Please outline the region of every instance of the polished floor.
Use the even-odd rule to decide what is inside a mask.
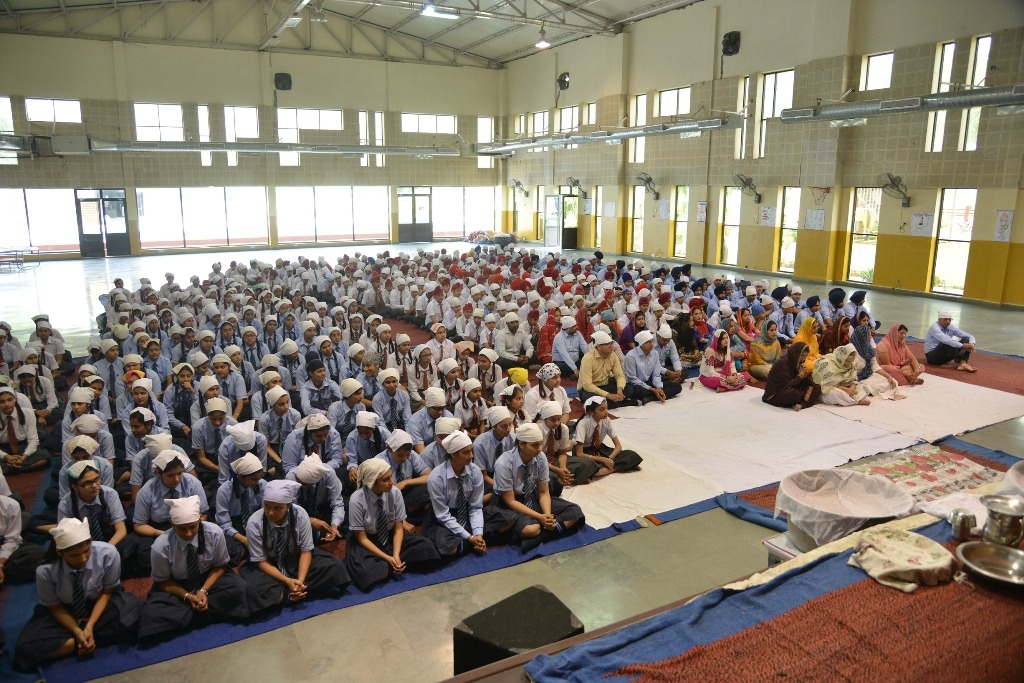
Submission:
[[[498,571],[421,589],[314,618],[228,646],[172,660],[104,680],[128,683],[162,682],[167,680],[238,681],[241,675],[248,681],[437,681],[452,675],[451,628],[464,618],[528,586],[546,584],[592,630],[677,599],[698,593],[765,568],[768,559],[760,541],[773,532],[737,519],[717,509],[664,525],[642,529],[590,546]],[[192,274],[209,274],[211,262],[240,259],[323,255],[330,260],[344,253],[377,251],[372,247],[334,248],[138,257],[104,260],[51,262],[21,273],[0,273],[0,318],[11,323],[20,338],[27,339],[33,313],[47,312],[75,355],[82,353],[101,308],[96,297],[109,290],[116,276],[135,286],[142,275],[160,284],[166,271],[174,272],[181,283]],[[940,310],[951,309],[959,325],[976,336],[982,349],[1024,356],[1024,338],[1009,331],[1023,329],[1024,312],[901,294],[869,292],[868,307],[885,324],[898,320],[907,324],[914,336],[921,336]],[[1016,419],[969,434],[966,440],[1024,457],[1024,419]],[[696,267],[693,271],[703,275],[731,271]],[[806,295],[828,288],[803,283]],[[448,250],[467,246],[448,242]]]

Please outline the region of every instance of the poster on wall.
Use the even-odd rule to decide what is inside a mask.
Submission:
[[[671,216],[671,205],[670,201],[666,199],[661,199],[663,200],[659,200],[658,209],[658,217],[663,220],[668,220]]]
[[[775,226],[775,219],[776,211],[774,206],[762,206],[760,209],[760,226],[773,227]]]
[[[922,237],[930,237],[932,234],[934,214],[928,213],[922,213],[914,212],[911,226],[911,235]]]
[[[583,207],[583,215],[593,215],[593,199],[589,198],[585,199]]]
[[[608,217],[614,217],[616,208],[615,206],[615,202],[605,202],[604,205],[603,216]]]
[[[993,241],[1000,242],[1009,242],[1011,236],[1014,214],[1014,210],[997,210],[996,215],[995,236]]]
[[[706,222],[707,218],[707,200],[699,200],[697,203],[697,215],[696,220],[699,222]]]
[[[805,229],[811,230],[824,231],[825,209],[807,209],[805,220]]]

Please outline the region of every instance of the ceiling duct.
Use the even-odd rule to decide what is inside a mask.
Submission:
[[[824,104],[814,108],[788,109],[784,110],[780,117],[783,123],[792,123],[819,120],[839,120],[856,119],[917,111],[951,110],[993,106],[1024,105],[1024,85],[981,88],[955,92],[933,93],[917,97],[883,100],[871,100],[855,102],[843,102]],[[806,115],[808,111],[812,112],[811,116]]]
[[[285,152],[297,152],[307,154],[345,155],[380,154],[395,156],[461,156],[460,150],[456,147],[419,147],[364,145],[317,145],[297,143],[262,143],[165,141],[159,142],[115,141],[91,139],[91,149],[95,152],[137,152],[160,153],[225,152],[274,154]]]

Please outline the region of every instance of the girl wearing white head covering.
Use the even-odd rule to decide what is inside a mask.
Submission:
[[[608,405],[606,397],[592,396],[584,404],[586,414],[577,423],[574,440],[574,455],[578,457],[590,457],[601,467],[593,476],[603,476],[612,472],[622,472],[634,469],[640,465],[642,459],[635,451],[623,450],[611,420],[608,416]],[[614,445],[609,447],[606,442],[609,438]]]
[[[454,416],[460,420],[463,428],[467,431],[470,437],[474,438],[487,428],[486,416],[487,406],[483,399],[481,382],[477,379],[471,379],[463,381],[460,392],[453,409]]]
[[[293,602],[324,597],[339,597],[350,580],[343,563],[327,552],[315,547],[309,516],[301,506],[293,504],[302,486],[299,482],[286,479],[268,482],[264,490],[263,507],[252,515],[247,522],[245,535],[248,541],[250,560],[238,572],[246,582],[250,612],[256,613],[268,608]]]
[[[248,557],[247,540],[245,536],[246,524],[253,513],[262,508],[263,494],[267,482],[263,479],[264,471],[261,460],[250,452],[230,464],[233,476],[218,487],[216,498],[216,513],[215,520],[223,532],[231,565],[238,566]]]
[[[570,455],[572,444],[569,427],[562,422],[562,406],[554,400],[538,403],[538,410],[535,421],[540,428],[542,436],[542,453],[548,462],[550,473],[550,492],[556,496],[560,495],[564,486],[589,483],[601,467],[592,458]]]
[[[151,550],[154,587],[142,611],[139,628],[139,638],[148,638],[228,619],[246,619],[249,615],[245,580],[228,569],[229,559],[223,530],[215,524],[201,520],[200,499],[196,496],[164,500],[170,510],[170,518],[173,528],[156,539]]]
[[[438,372],[438,378],[432,386],[442,389],[445,394],[445,402],[449,410],[453,410],[455,405],[459,400],[461,393],[462,382],[459,378],[459,367],[457,361],[451,358],[443,359],[437,366]]]
[[[96,462],[90,458],[72,463],[65,471],[70,490],[67,495],[63,496],[58,504],[56,517],[58,521],[69,517],[82,520],[88,523],[93,540],[107,542],[117,547],[127,534],[125,513],[118,494],[114,489],[102,483],[102,476]],[[47,526],[38,526],[37,531],[49,531]]]
[[[439,371],[433,360],[432,352],[427,345],[421,344],[414,349],[413,354],[416,361],[409,372],[408,383],[408,388],[413,404],[413,413],[423,404],[425,391],[429,388],[435,386],[440,375]]]
[[[57,555],[57,560],[39,567],[35,574],[37,592],[41,604],[47,609],[37,609],[20,634],[15,650],[14,667],[20,671],[34,671],[41,663],[74,655],[83,656],[92,654],[96,648],[135,640],[142,603],[134,595],[121,590],[121,565],[117,550],[107,543],[92,540],[88,523],[68,516],[51,530]]]
[[[432,568],[440,558],[432,543],[424,536],[405,534],[406,509],[401,491],[393,484],[392,467],[383,458],[373,458],[360,464],[357,475],[357,490],[352,494],[349,504],[349,535],[347,540],[345,564],[356,586],[364,590],[395,575],[403,573],[406,569],[425,570]],[[397,432],[393,439],[411,441],[401,436],[405,432]]]

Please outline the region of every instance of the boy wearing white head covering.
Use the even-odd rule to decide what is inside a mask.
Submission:
[[[533,549],[542,541],[557,537],[585,522],[583,512],[579,506],[550,495],[549,486],[550,475],[547,460],[542,454],[543,438],[540,428],[536,424],[528,423],[519,427],[516,433],[516,446],[500,456],[495,464],[494,477],[494,491],[498,499],[499,507],[515,514],[514,529],[524,552]]]
[[[139,627],[139,638],[144,639],[228,619],[246,619],[249,615],[245,581],[229,569],[229,558],[222,530],[214,523],[201,521],[200,502],[197,496],[166,500],[173,528],[156,539],[151,550],[152,578],[155,585],[143,609]]]
[[[333,542],[340,534],[339,529],[344,521],[345,513],[342,484],[333,470],[322,462],[319,457],[311,454],[287,474],[286,479],[296,481],[302,485],[297,495],[295,503],[303,508],[309,515],[315,543]]]
[[[191,442],[201,477],[205,481],[210,480],[219,475],[219,452],[224,442],[229,440],[227,428],[238,424],[230,413],[230,406],[223,398],[215,397],[206,401],[206,415],[193,422],[191,434]]]
[[[33,569],[40,603],[48,609],[37,610],[21,632],[14,653],[14,667],[21,671],[35,670],[41,663],[77,654],[83,656],[93,653],[96,648],[135,640],[142,603],[133,595],[121,589],[121,565],[117,550],[107,543],[91,540],[89,523],[68,516],[50,531],[59,559]],[[10,559],[5,566],[5,579],[11,582],[12,563]],[[97,613],[97,604],[102,596],[107,596],[105,603]],[[86,630],[80,627],[87,621],[90,627]],[[40,551],[36,563],[43,558]]]
[[[178,452],[182,456],[186,456],[185,452],[178,446],[172,443],[170,434],[164,432],[148,434],[142,438],[141,442],[136,442],[133,448],[137,447],[131,460],[131,469],[130,482],[133,503],[142,486],[154,475],[153,466],[154,459],[163,451],[170,450]],[[185,471],[194,477],[195,466],[190,461],[186,466]],[[126,438],[126,453],[129,449],[128,445],[129,441],[135,441],[135,436]]]
[[[218,487],[216,498],[216,513],[215,520],[223,532],[232,567],[237,566],[248,557],[247,540],[244,534],[249,517],[262,507],[264,489],[267,482],[263,479],[264,469],[260,459],[251,453],[247,453],[230,464],[233,476]]]
[[[414,450],[418,453],[422,452],[426,446],[435,440],[434,422],[441,417],[453,417],[452,413],[447,410],[444,391],[436,387],[430,387],[424,393],[424,406],[413,414],[411,419],[407,423],[406,430],[412,438]]]
[[[360,465],[357,474],[357,490],[352,494],[349,504],[349,535],[347,539],[345,564],[355,584],[364,591],[373,585],[403,572],[408,568],[425,570],[433,567],[440,558],[432,543],[426,537],[408,534],[405,529],[406,511],[402,493],[393,484],[392,470],[387,460],[382,458],[373,458]],[[400,430],[392,436],[392,444],[408,440],[408,435]],[[411,442],[402,446],[411,453]]]
[[[413,449],[414,439],[409,433],[402,430],[396,430],[387,440],[387,448],[375,457],[386,462],[392,469],[393,486],[400,491],[403,497],[405,509],[411,521],[415,524],[421,523],[423,513],[429,504],[429,494],[425,486],[431,469]]]
[[[260,460],[264,470],[268,470],[267,440],[263,434],[256,431],[254,419],[244,422],[226,426],[227,437],[223,441],[218,451],[218,484],[222,484],[230,478],[230,464],[247,453],[251,453],[257,456]]]
[[[58,474],[58,500],[71,492],[68,471],[72,464],[82,461],[87,461],[93,464],[100,474],[101,485],[114,488],[114,469],[110,462],[99,455],[99,443],[91,437],[82,435],[73,437],[65,443],[63,451],[70,462],[67,466],[62,467]]]
[[[246,529],[250,559],[238,572],[246,582],[250,611],[256,613],[271,607],[304,600],[340,596],[350,580],[343,563],[322,549],[315,548],[309,516],[301,506],[294,504],[302,486],[296,481],[286,479],[269,482],[264,489],[263,507],[249,518]]]
[[[487,489],[485,493],[485,503],[489,502],[493,483],[494,464],[503,453],[513,448],[515,444],[512,428],[513,417],[511,412],[503,406],[493,406],[488,411],[487,418],[490,429],[479,436],[474,441],[474,461],[482,471]]]
[[[368,411],[361,411],[356,413],[355,422],[356,428],[350,432],[345,442],[346,466],[351,480],[354,484],[354,474],[352,470],[357,467],[361,462],[374,457],[385,449],[387,440],[391,437],[392,432],[382,425],[380,418],[376,413]]]

